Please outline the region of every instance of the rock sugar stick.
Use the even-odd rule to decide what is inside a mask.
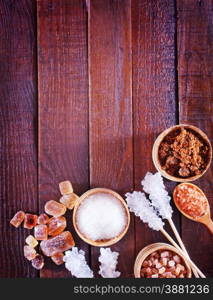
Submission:
[[[173,246],[177,248],[188,262],[192,268],[194,268],[202,278],[205,278],[205,276],[192,261],[191,259],[187,257],[185,253],[172,238],[164,229],[164,223],[161,218],[158,214],[157,212],[146,197],[144,193],[135,191],[132,193],[127,193],[126,196],[126,201],[130,211],[134,213],[137,216],[145,223],[147,223],[150,228],[154,230],[161,231],[161,232],[173,245]]]
[[[156,209],[158,213],[162,218],[163,219],[167,219],[180,245],[182,249],[186,254],[189,259],[189,255],[184,245],[180,236],[172,219],[172,215],[173,211],[171,206],[170,204],[171,198],[165,188],[161,174],[158,172],[154,174],[147,172],[146,176],[145,177],[142,181],[141,183],[144,191],[148,194],[149,194],[149,198],[152,206]],[[194,272],[195,277],[199,277],[195,269],[192,268],[193,274]]]

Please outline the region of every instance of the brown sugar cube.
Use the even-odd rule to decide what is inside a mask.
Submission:
[[[175,274],[175,266],[173,267],[166,267],[166,272],[172,272],[170,273]]]
[[[59,234],[64,231],[65,227],[66,229],[67,223],[65,217],[61,216],[59,217],[53,217],[49,220],[48,227],[48,235],[53,236],[55,236]]]
[[[79,196],[74,193],[71,194],[65,195],[64,195],[61,197],[59,201],[63,204],[69,209],[72,210],[74,207],[79,198]]]
[[[165,257],[161,259],[161,262],[163,266],[167,266],[168,259]]]
[[[185,271],[185,267],[181,264],[177,264],[176,267],[179,267],[181,271]]]
[[[159,269],[163,266],[162,265],[159,261],[156,265],[156,268]]]
[[[171,260],[168,262],[168,266],[170,267],[174,267],[175,265],[175,261]]]
[[[142,268],[141,271],[141,273],[146,273],[147,271],[147,269],[146,268]]]
[[[48,231],[47,229],[47,225],[39,224],[41,225],[36,225],[34,229],[34,235],[37,240],[46,240],[48,236],[47,231]]]
[[[54,237],[47,240],[41,242],[40,245],[42,251],[44,255],[49,256],[53,256],[58,253],[61,252],[63,252],[72,248],[75,244],[75,243],[71,234],[69,231],[66,231]]]
[[[150,259],[149,261],[148,259],[148,265],[150,268],[153,264]]]
[[[181,262],[181,258],[177,255],[175,255],[174,254],[173,259],[176,263],[180,263]]]
[[[58,217],[64,215],[66,211],[66,206],[60,203],[53,200],[48,201],[45,205],[45,212],[50,215],[56,217]]]
[[[149,266],[147,269],[146,267],[146,273],[148,274],[152,274],[152,270]]]
[[[150,262],[151,260],[152,264],[154,264],[155,258],[154,257],[150,257]]]
[[[169,257],[169,251],[165,251],[161,252],[160,256],[162,257],[160,258],[165,258]]]
[[[145,260],[142,264],[143,267],[148,267],[149,263],[148,265],[148,261]]]
[[[24,255],[26,259],[31,260],[35,258],[36,254],[36,252],[34,248],[28,245],[25,245],[24,248]]]
[[[42,213],[44,214],[40,214],[38,217],[37,222],[39,224],[43,224],[44,225],[48,223],[49,219],[49,218],[46,214]]]
[[[166,270],[166,268],[165,267],[161,267],[159,270],[159,274],[163,274]]]
[[[70,181],[64,181],[59,183],[59,188],[62,195],[65,195],[73,193],[73,189],[72,185]]]
[[[38,245],[38,241],[31,235],[29,235],[25,240],[27,244],[33,248],[34,248]]]
[[[24,219],[25,215],[26,214],[22,211],[18,211],[10,221],[10,224],[17,228],[18,227],[20,226]]]
[[[158,273],[158,269],[154,268],[152,268],[152,273],[154,274]]]
[[[166,272],[165,274],[165,278],[172,278],[172,273],[170,272]]]
[[[181,269],[178,265],[175,269],[175,275],[178,276],[180,274],[181,270]]]
[[[149,255],[152,257],[156,256],[157,252],[154,252]]]
[[[60,265],[64,263],[63,259],[64,255],[63,253],[58,253],[52,256],[51,257],[51,258],[56,265]]]
[[[31,229],[36,226],[37,222],[37,216],[32,214],[27,213],[25,214],[24,223],[24,228],[29,229]]]
[[[39,254],[38,253],[32,261],[32,265],[35,269],[39,270],[43,268],[44,264],[44,257],[41,255]]]
[[[159,253],[156,251],[152,253],[151,252],[150,256],[155,258],[156,259],[160,258],[159,257]]]

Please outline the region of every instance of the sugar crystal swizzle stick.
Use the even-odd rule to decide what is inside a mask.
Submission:
[[[152,172],[147,172],[146,176],[144,178],[141,183],[144,191],[148,194],[149,194],[149,198],[151,202],[151,204],[162,218],[163,219],[167,219],[180,245],[182,249],[185,253],[189,259],[189,255],[184,245],[180,236],[172,219],[172,215],[173,211],[171,206],[170,203],[171,198],[165,188],[161,174],[158,172],[154,174],[150,173]],[[195,277],[199,277],[196,271],[193,267],[192,269],[193,273],[194,273]]]
[[[146,197],[144,193],[135,191],[132,193],[127,193],[126,196],[126,201],[130,211],[132,212],[141,219],[144,223],[148,223],[148,225],[151,229],[159,231],[179,250],[191,266],[191,267],[195,269],[199,275],[203,278],[205,278],[205,276],[192,261],[189,257],[187,257],[185,253],[172,238],[164,229],[164,223],[160,217],[158,216],[156,211],[150,203],[150,202]]]

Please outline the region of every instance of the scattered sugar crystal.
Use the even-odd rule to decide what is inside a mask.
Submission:
[[[72,185],[70,181],[64,181],[59,183],[59,188],[62,195],[70,194],[73,193],[73,189]]]
[[[46,202],[45,207],[45,212],[50,215],[56,217],[58,217],[64,215],[66,211],[66,206],[60,203],[53,200],[49,200],[51,201]]]
[[[63,259],[65,263],[65,267],[72,273],[72,275],[78,278],[92,278],[94,277],[93,272],[88,265],[85,258],[85,252],[82,250],[78,250],[78,248],[77,247],[73,247],[71,251],[66,251]]]
[[[70,193],[72,194],[64,195],[62,196],[59,201],[67,207],[68,209],[72,210],[77,202],[79,198],[79,196],[74,193]]]
[[[107,240],[113,238],[117,236],[124,230],[127,223],[127,218],[125,210],[123,206],[117,198],[109,194],[105,193],[96,193],[84,199],[82,203],[79,207],[77,211],[76,218],[78,228],[83,235],[92,240]]]
[[[20,226],[23,221],[25,217],[25,213],[22,211],[18,211],[11,220],[10,223],[12,225],[17,228],[18,227]]]
[[[28,245],[25,245],[24,248],[24,254],[25,258],[28,258],[26,259],[31,260],[35,258],[36,254],[36,250],[32,247]]]
[[[24,224],[24,228],[29,229],[31,229],[35,227],[37,223],[37,217],[38,219],[37,215],[33,215],[33,214],[26,213],[25,215]]]
[[[41,255],[39,254],[38,253],[32,261],[32,265],[35,269],[39,270],[43,268],[44,264],[44,257]]]
[[[49,218],[46,214],[42,213],[44,214],[40,214],[38,217],[37,222],[39,224],[43,224],[44,225],[48,223]]]
[[[38,245],[38,241],[31,235],[29,235],[25,240],[28,245],[34,248]]]
[[[146,176],[145,177],[142,181],[141,183],[143,187],[143,189],[148,195],[149,193],[149,198],[153,206],[158,212],[160,216],[164,219],[172,218],[171,217],[173,212],[170,203],[171,198],[165,188],[161,174],[158,172],[154,174],[147,172]]]
[[[48,256],[52,256],[60,252],[63,252],[72,248],[75,244],[72,235],[69,231],[66,231],[54,237],[47,240],[42,241],[40,244],[41,249],[44,255]]]
[[[37,240],[46,240],[48,236],[47,233],[47,225],[41,224],[37,225],[34,228],[34,235]]]
[[[132,212],[141,219],[144,223],[148,223],[148,226],[153,229],[159,231],[162,227],[163,229],[164,224],[162,220],[157,214],[153,207],[151,205],[149,201],[146,197],[144,193],[135,191],[132,193],[128,193],[125,195],[127,204],[131,212]]]
[[[55,236],[61,233],[65,229],[67,225],[66,218],[62,216],[58,217],[53,217],[49,220],[48,227],[48,235],[53,236]]]
[[[100,248],[100,255],[98,259],[101,264],[100,267],[99,274],[104,278],[115,278],[119,277],[121,273],[118,271],[116,271],[116,265],[117,267],[119,253],[117,252],[112,252],[110,248]]]

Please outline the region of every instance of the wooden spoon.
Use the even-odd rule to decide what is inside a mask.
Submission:
[[[182,183],[177,186],[176,187],[173,192],[173,199],[176,205],[176,206],[183,215],[188,218],[194,221],[202,223],[209,229],[212,234],[213,234],[213,221],[211,220],[211,216],[209,203],[207,198],[203,191],[197,186],[191,183]],[[205,198],[207,206],[205,214],[201,215],[203,216],[193,217],[185,212],[179,204],[177,200],[177,196],[178,190],[181,186],[187,186],[193,188],[191,189],[195,189]]]

